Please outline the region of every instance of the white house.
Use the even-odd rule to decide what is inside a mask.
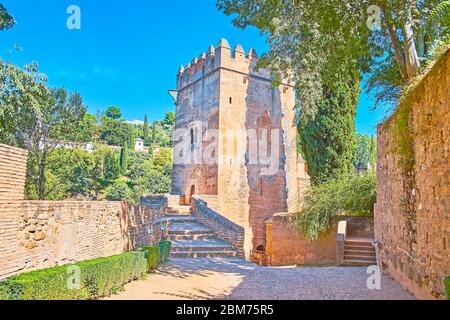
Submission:
[[[145,151],[144,146],[144,140],[141,138],[136,138],[135,141],[135,151],[139,152],[143,152]]]

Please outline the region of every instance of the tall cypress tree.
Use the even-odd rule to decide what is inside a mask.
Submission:
[[[104,159],[104,167],[103,165],[104,173],[104,178],[109,181],[112,181],[120,177],[120,165],[119,160],[116,155],[115,152],[111,152],[107,154],[106,155]]]
[[[128,146],[125,142],[121,150],[120,159],[120,165],[121,173],[124,175],[126,175],[128,167]]]
[[[130,128],[130,129],[128,137],[128,147],[130,150],[134,150],[135,144],[136,134],[134,128]]]
[[[350,174],[353,170],[353,162],[355,155],[355,149],[356,145],[355,136],[355,118],[360,90],[359,81],[351,79],[334,84],[332,90],[326,87],[323,88],[323,98],[319,104],[317,112],[314,118],[308,119],[300,119],[299,128],[301,148],[304,157],[308,166],[308,172],[313,183],[318,183]]]
[[[144,120],[143,132],[144,138],[144,144],[149,144],[149,128],[147,115],[145,115]]]

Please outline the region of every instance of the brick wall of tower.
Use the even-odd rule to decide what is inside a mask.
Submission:
[[[203,149],[213,146],[218,166],[190,163],[183,165],[174,165],[173,192],[189,198],[191,185],[195,185],[196,194],[217,194],[220,214],[245,229],[245,249],[248,255],[249,250],[265,243],[265,229],[264,222],[275,213],[294,209],[296,205],[298,184],[297,175],[296,131],[294,105],[294,88],[287,83],[273,89],[268,70],[262,69],[255,71],[257,59],[256,53],[251,49],[247,55],[239,44],[233,51],[226,40],[221,40],[216,49],[211,48],[209,52],[193,60],[186,68],[182,67],[178,75],[178,96],[176,118],[176,128],[188,128],[199,122],[204,133],[206,129],[218,129],[213,142],[207,137],[202,144]],[[270,136],[271,130],[276,129],[278,146],[275,167],[270,174],[261,171],[268,166],[249,162],[250,153],[258,151],[256,143],[250,143],[246,134],[257,134],[261,140],[264,128]],[[175,156],[178,151],[181,141],[175,137]],[[206,181],[216,179],[213,189]]]
[[[205,135],[207,129],[218,129],[219,83],[219,71],[214,69],[215,59],[214,55],[205,56],[194,62],[186,70],[178,75],[177,87],[178,93],[176,113],[175,131],[181,134],[174,138],[174,157],[178,156],[182,161],[174,164],[172,194],[185,195],[187,200],[191,196],[191,186],[195,188],[195,194],[217,194],[217,163],[209,161],[204,161],[204,153],[208,152],[209,157],[213,157],[215,140]],[[190,140],[190,129],[198,131],[198,141],[192,146],[183,139]]]
[[[223,45],[216,56],[220,58],[222,69],[220,75],[220,136],[219,145],[221,160],[219,167],[219,200],[223,215],[232,221],[244,227],[245,231],[245,249],[247,253],[261,245],[265,246],[265,221],[275,213],[291,209],[297,190],[297,177],[296,132],[294,108],[294,89],[288,85],[282,85],[277,88],[272,87],[268,70],[255,71],[256,58],[251,50],[247,56],[239,45],[232,51],[229,46]],[[255,165],[249,162],[252,153],[259,155],[261,146],[250,141],[250,135],[255,134],[260,140],[265,133],[270,135],[273,129],[277,130],[278,147],[275,167],[269,174],[262,171],[269,168],[258,161]],[[271,149],[272,140],[267,148]]]

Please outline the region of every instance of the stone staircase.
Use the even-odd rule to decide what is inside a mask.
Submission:
[[[197,218],[191,215],[191,206],[175,205],[169,202],[169,206],[166,210],[165,219],[171,222],[167,230],[166,239],[172,242],[170,257],[175,258],[203,258],[212,257],[237,256],[237,252],[233,246],[216,237],[213,230],[198,222]]]
[[[344,265],[353,266],[363,266],[376,265],[376,251],[371,239],[354,239],[350,238],[345,240],[344,247]]]

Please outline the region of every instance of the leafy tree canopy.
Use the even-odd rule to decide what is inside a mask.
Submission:
[[[116,120],[121,118],[122,114],[120,108],[115,106],[108,107],[105,114],[106,114],[106,117],[110,118],[108,119],[112,119]]]
[[[433,53],[439,43],[449,41],[450,29],[450,2],[441,0],[378,0],[374,1],[362,0],[296,0],[292,1],[276,0],[217,0],[217,6],[227,14],[234,15],[234,25],[243,28],[252,25],[257,27],[267,36],[270,47],[269,54],[260,61],[260,66],[270,65],[277,79],[292,78],[297,81],[299,88],[299,103],[305,116],[314,115],[321,97],[321,88],[325,85],[333,91],[333,85],[341,75],[356,70],[369,75],[366,90],[373,93],[378,102],[393,103],[398,98],[401,87],[417,74]]]
[[[173,126],[175,122],[175,113],[173,112],[167,112],[164,119],[164,124],[171,126]]]
[[[0,31],[9,29],[13,27],[16,21],[15,20],[8,12],[6,9],[3,5],[4,4],[0,4]]]

